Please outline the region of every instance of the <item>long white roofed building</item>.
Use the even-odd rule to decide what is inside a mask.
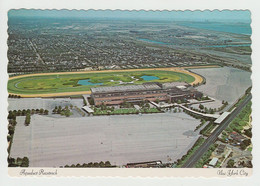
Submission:
[[[163,101],[172,101],[183,100],[189,98],[193,98],[202,97],[202,93],[198,92],[192,87],[189,84],[182,82],[160,83],[154,82],[146,83],[139,85],[112,86],[104,87],[99,87],[91,88],[91,97],[93,98],[95,105],[101,105],[102,103],[108,105],[117,105],[123,103],[124,101],[129,102],[139,102],[145,100],[154,101],[158,100]]]

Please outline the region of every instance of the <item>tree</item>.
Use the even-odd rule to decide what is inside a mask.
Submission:
[[[43,114],[44,113],[44,109],[42,107],[39,112],[41,113],[39,114]]]
[[[81,167],[81,165],[79,163],[75,166],[77,167]]]
[[[22,161],[21,167],[29,167],[29,161],[28,157],[24,157]]]
[[[61,106],[60,105],[57,111],[58,114],[60,114],[62,109],[61,110]]]
[[[111,109],[112,113],[115,109],[114,106],[112,106]]]
[[[25,120],[25,124],[27,127],[30,123],[30,121],[31,117],[29,116],[31,116],[29,112],[28,114],[27,112]]]
[[[103,161],[102,160],[99,164],[99,167],[104,167],[105,165]]]
[[[244,150],[248,147],[247,146],[245,143],[241,143],[240,145],[240,149],[243,150]]]
[[[25,116],[26,114],[26,110],[24,108],[22,111],[22,116]]]
[[[65,112],[65,116],[68,117],[69,117],[71,113],[69,112],[71,111],[67,110]]]
[[[16,113],[12,111],[9,111],[8,118],[9,119],[16,119]]]
[[[89,167],[93,167],[93,163],[91,162],[86,165]]]
[[[105,162],[105,167],[110,167],[111,165],[112,164],[108,161]]]
[[[83,163],[82,167],[87,167],[87,164],[85,163]]]
[[[244,134],[249,137],[251,138],[252,137],[252,133],[251,128],[246,130],[245,130]]]
[[[53,112],[54,114],[58,112],[56,111],[59,109],[56,108],[52,110],[54,111]]]
[[[18,165],[21,165],[23,161],[23,159],[19,157],[17,157],[16,162]]]
[[[16,115],[19,116],[21,116],[22,112],[21,110],[18,110]]]
[[[204,108],[205,107],[201,104],[200,103],[199,107],[202,111]]]
[[[9,158],[8,156],[8,167],[13,167],[15,163],[15,159],[13,158]]]
[[[233,168],[235,163],[233,159],[230,159],[227,164],[227,168]]]
[[[48,112],[48,110],[44,110],[44,115],[48,115],[49,110]]]
[[[8,129],[8,134],[10,135],[14,134],[14,127],[13,126],[9,126]]]
[[[35,109],[32,109],[31,112],[32,115],[35,114]]]
[[[76,167],[74,163],[73,165],[72,163],[71,168],[75,168]]]
[[[93,165],[93,167],[99,167],[99,163],[95,162]]]

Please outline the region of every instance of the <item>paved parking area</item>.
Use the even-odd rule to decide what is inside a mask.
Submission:
[[[206,79],[206,84],[201,86],[197,87],[198,91],[200,91],[220,101],[224,100],[230,102],[228,103],[233,104],[238,98],[244,94],[246,89],[252,85],[251,77],[251,73],[246,71],[229,67],[225,67],[221,68],[216,68],[194,69],[190,70],[201,75],[205,77]]]
[[[74,99],[66,98],[22,98],[20,99],[8,98],[8,110],[12,110],[35,109],[39,109],[43,108],[44,109],[51,110],[55,108],[55,106],[63,106],[61,107],[70,106],[71,104],[74,106],[78,106],[80,109],[83,105],[83,98]]]
[[[181,157],[194,143],[199,136],[195,135],[189,136],[187,131],[194,130],[200,122],[183,113],[162,113],[158,114],[129,115],[115,116],[103,116],[71,118],[55,118],[46,116],[34,115],[31,119],[31,123],[28,127],[24,126],[24,121],[25,117],[17,117],[18,122],[16,127],[13,144],[11,150],[11,157],[29,157],[31,167],[55,167],[80,163],[80,164],[92,162],[109,161],[113,164],[119,165],[123,165],[130,162],[136,162],[158,160],[165,162],[172,162]]]

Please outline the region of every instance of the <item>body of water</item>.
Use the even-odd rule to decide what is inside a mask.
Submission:
[[[101,85],[104,83],[94,83],[88,82],[91,80],[89,79],[85,79],[83,80],[79,80],[77,84],[84,85]]]
[[[251,23],[229,23],[211,22],[181,22],[183,23],[179,23],[179,25],[184,26],[201,29],[211,30],[216,31],[232,33],[239,34],[250,35],[252,34],[252,30],[250,24]]]
[[[141,38],[137,38],[138,40],[152,43],[164,45],[169,45],[169,43],[165,43],[160,41],[158,41],[147,39]]]
[[[149,76],[143,75],[145,76],[141,76],[142,79],[146,81],[156,80],[159,79],[158,77],[154,76]]]
[[[219,45],[205,46],[202,47],[208,47],[219,48],[234,47],[242,47],[246,46],[250,47],[252,45],[250,44],[240,44],[234,45],[236,44],[232,44],[228,45]]]
[[[207,47],[212,48],[219,48],[234,47],[240,47],[249,46],[250,48],[251,44],[250,43],[246,43],[244,44],[234,44],[218,45],[207,45],[209,46],[205,45],[207,46],[200,45],[196,46],[198,45],[188,45],[191,46],[196,47],[209,48]],[[138,40],[139,40],[152,43],[163,45],[175,45],[171,43],[166,43],[158,41],[147,39],[138,38]]]

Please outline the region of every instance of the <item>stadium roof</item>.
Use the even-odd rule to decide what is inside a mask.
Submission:
[[[105,93],[116,92],[133,91],[137,91],[154,90],[158,90],[162,89],[160,86],[160,83],[152,82],[150,83],[146,83],[139,85],[131,85],[117,86],[113,86],[99,87],[91,88],[92,93]],[[164,83],[162,84],[163,89],[174,88],[175,87],[179,86],[182,88],[183,88],[188,85],[187,83],[183,82],[172,82],[168,83]]]
[[[134,85],[119,86],[115,86],[99,87],[91,88],[92,93],[102,93],[117,92],[132,91],[136,91],[153,90],[157,90],[162,89],[158,85],[154,83],[155,84],[150,84]]]

